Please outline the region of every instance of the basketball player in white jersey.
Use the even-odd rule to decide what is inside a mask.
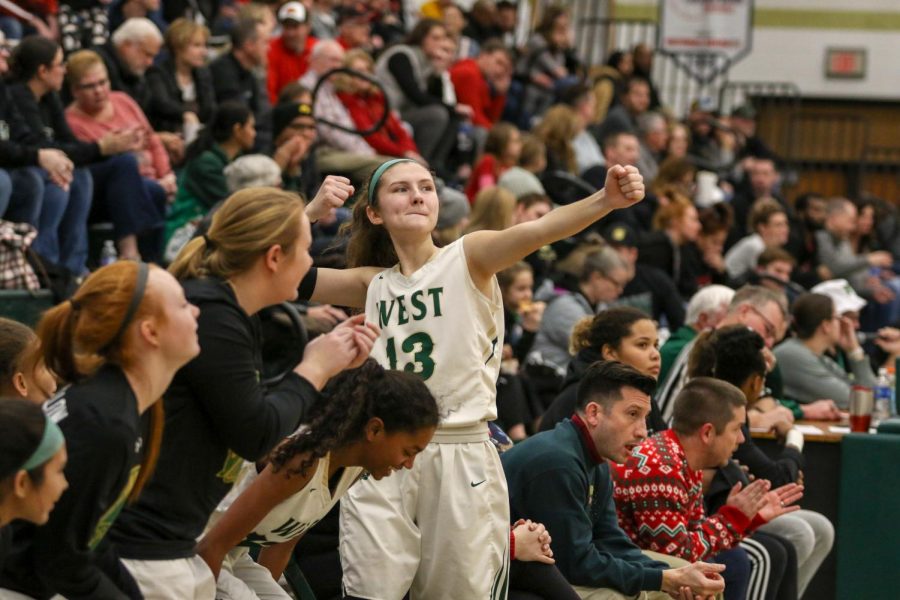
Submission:
[[[211,527],[198,545],[198,553],[207,562],[217,579],[217,598],[223,600],[290,599],[275,581],[284,569],[297,542],[303,534],[323,518],[358,479],[368,477],[378,480],[398,470],[411,468],[416,455],[426,447],[438,425],[438,412],[434,398],[420,378],[404,372],[386,371],[370,357],[360,368],[343,372],[327,385],[307,424],[276,448],[267,467],[258,474],[255,463],[246,463],[240,481],[223,501],[211,520]],[[249,549],[261,548],[258,565],[249,557]]]
[[[341,506],[341,556],[345,597],[379,600],[399,600],[409,590],[411,600],[482,600],[505,598],[508,566],[509,512],[506,483],[497,453],[489,442],[486,423],[496,418],[496,384],[503,342],[502,302],[495,274],[547,244],[575,234],[613,210],[630,206],[644,198],[643,178],[634,167],[611,166],[605,188],[576,203],[556,209],[540,219],[500,231],[476,231],[441,249],[434,245],[431,235],[436,225],[439,205],[433,177],[425,167],[407,158],[384,162],[373,172],[354,208],[347,262],[351,268],[343,271],[320,269],[313,275],[312,300],[347,306],[365,306],[367,320],[383,328],[371,355],[384,366],[415,373],[422,377],[438,401],[442,425],[412,469],[385,480],[360,482],[345,496]]]

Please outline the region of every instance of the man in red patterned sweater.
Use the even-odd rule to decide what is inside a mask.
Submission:
[[[612,473],[615,483],[614,495],[620,526],[639,547],[690,561],[704,560],[734,546],[757,527],[780,515],[800,509],[792,504],[802,498],[802,487],[793,483],[771,491],[768,480],[757,480],[743,488],[739,483],[733,488],[725,505],[712,515],[705,515],[702,486],[703,470],[725,465],[742,439],[741,427],[746,417],[746,400],[742,391],[727,382],[698,376],[686,384],[675,400],[672,429],[658,433],[644,441],[623,464],[615,466]]]

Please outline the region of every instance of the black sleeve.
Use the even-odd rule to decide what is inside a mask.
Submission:
[[[9,139],[0,140],[0,166],[13,168],[27,166],[36,165],[38,161],[38,152],[40,145],[39,137],[32,133],[13,96],[9,89],[5,86],[0,85],[0,117],[9,127]]]
[[[685,316],[685,308],[679,291],[669,275],[659,270],[657,273],[654,300],[660,302],[659,312],[665,315],[670,331],[674,331],[680,328],[684,324]]]
[[[524,330],[520,338],[514,346],[513,351],[514,356],[519,362],[519,363],[524,365],[525,360],[533,345],[536,337],[536,332]]]
[[[656,401],[655,398],[651,397],[651,410],[645,420],[648,431],[648,434],[664,431],[669,428],[664,419]]]
[[[150,110],[147,116],[155,125],[159,118],[182,122],[185,109],[180,97],[173,97],[171,89],[166,80],[168,75],[161,68],[155,67],[147,71],[146,80],[150,97]]]
[[[306,275],[305,275],[300,284],[298,291],[298,300],[306,301],[310,300],[312,295],[314,292],[317,280],[317,268],[312,266]]]
[[[775,460],[771,459],[757,447],[750,436],[749,430],[744,426],[745,441],[739,445],[733,456],[739,462],[747,467],[756,478],[769,480],[774,488],[797,481],[798,473],[803,467],[803,458],[801,453],[795,448],[788,446],[783,449],[781,455]]]
[[[388,61],[388,68],[390,72],[394,77],[397,83],[409,100],[419,106],[425,106],[433,104],[440,104],[439,100],[431,96],[424,90],[420,88],[415,78],[412,64],[408,56],[400,52],[393,55]]]
[[[256,461],[261,459],[281,440],[295,430],[308,410],[319,399],[319,394],[310,383],[292,371],[276,386],[267,389],[261,384],[259,369],[259,343],[253,331],[248,328],[246,317],[238,313],[236,308],[222,303],[209,302],[202,305],[198,325],[199,342],[203,352],[184,368],[193,395],[209,416],[213,429],[227,447],[246,460]]]
[[[194,69],[194,81],[196,89],[198,108],[198,117],[201,123],[207,123],[211,120],[216,108],[216,98],[212,76],[209,69],[205,67]]]
[[[239,79],[236,73],[231,69],[226,61],[231,59],[226,55],[211,64],[210,67],[213,79],[214,93],[216,102],[221,103],[230,100],[244,101],[243,91],[239,84]]]
[[[36,529],[33,544],[35,564],[40,565],[35,574],[41,584],[71,600],[88,600],[122,599],[128,597],[98,565],[88,544],[107,508],[103,499],[115,498],[116,475],[126,469],[129,461],[128,444],[119,431],[107,425],[99,426],[90,415],[74,412],[59,424],[67,440],[68,460],[64,473],[69,485],[51,513],[47,524]]]

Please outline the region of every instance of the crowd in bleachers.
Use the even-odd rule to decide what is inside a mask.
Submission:
[[[547,6],[525,38],[516,31],[524,8],[509,0],[428,0],[412,22],[395,1],[33,0],[0,15],[0,288],[49,286],[48,271],[71,280],[35,329],[0,318],[0,394],[0,422],[0,598],[282,598],[303,579],[319,598],[500,598],[617,599],[648,592],[648,598],[800,599],[834,544],[834,528],[824,515],[799,508],[805,478],[834,475],[806,469],[797,421],[845,419],[853,384],[873,387],[900,359],[900,220],[892,204],[877,198],[824,198],[811,189],[789,202],[785,194],[788,166],[756,131],[757,112],[749,102],[723,114],[708,96],[694,100],[687,115],[672,114],[652,79],[654,52],[645,43],[611,53],[605,65],[586,65],[575,55],[572,17],[563,6]],[[280,376],[265,382],[260,310],[293,301],[313,338]],[[750,431],[773,431],[782,445],[774,459],[755,446]],[[490,421],[490,457],[470,449]],[[483,504],[465,496],[487,481]],[[98,235],[116,252],[97,254]]]

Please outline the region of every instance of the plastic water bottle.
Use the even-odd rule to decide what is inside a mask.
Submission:
[[[873,421],[876,425],[883,420],[889,418],[891,411],[891,407],[893,392],[892,384],[887,368],[880,368],[877,381],[873,391],[874,399]]]
[[[99,263],[101,267],[114,263],[118,260],[118,254],[113,240],[105,240],[100,255]]]

